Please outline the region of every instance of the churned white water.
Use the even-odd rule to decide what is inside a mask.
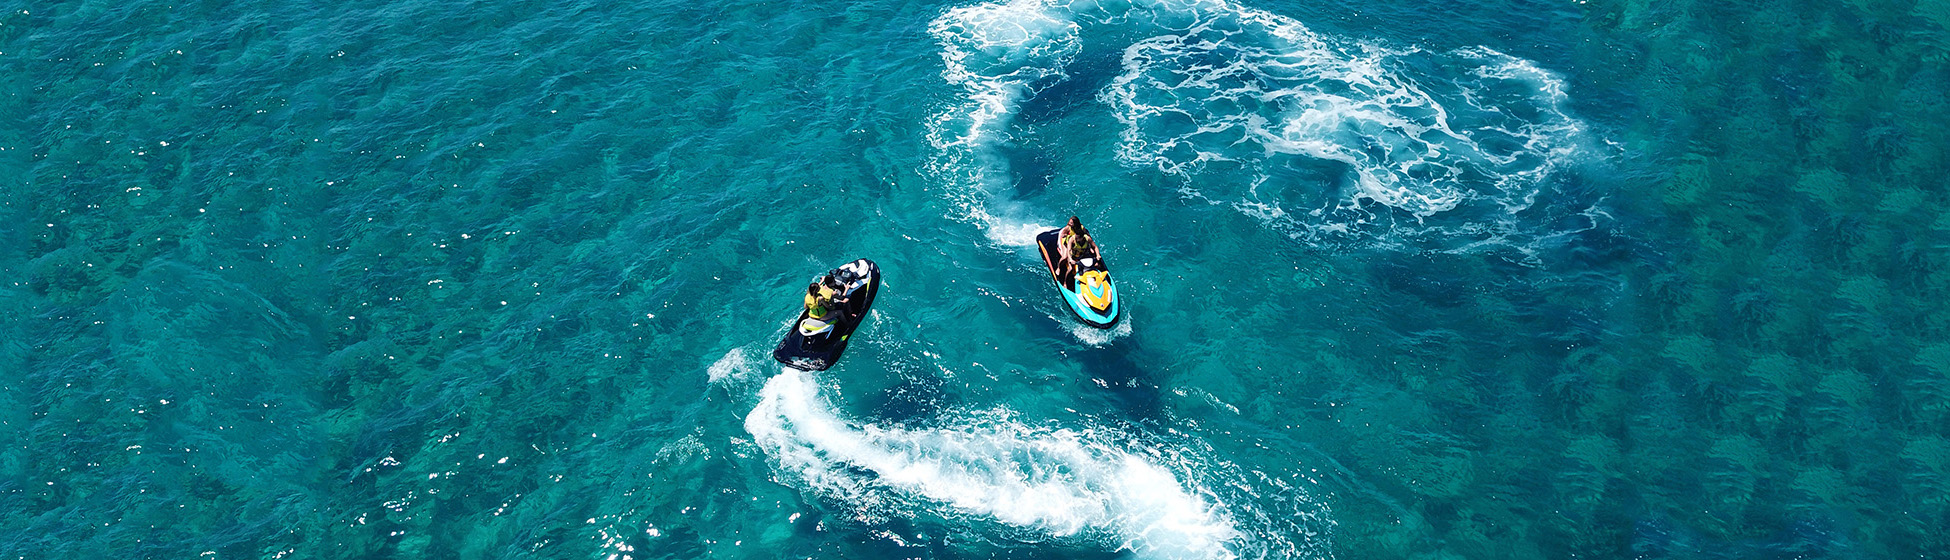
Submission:
[[[1096,52],[1117,52],[1122,69],[1096,93],[1096,101],[1122,125],[1115,154],[1100,154],[1135,170],[1174,178],[1182,196],[1228,206],[1296,239],[1357,234],[1370,238],[1433,238],[1461,244],[1506,236],[1519,227],[1510,216],[1533,206],[1555,171],[1573,162],[1588,141],[1584,125],[1566,113],[1563,82],[1530,62],[1480,46],[1439,53],[1317,33],[1291,18],[1226,1],[1089,2],[1014,0],[951,9],[929,28],[942,47],[943,78],[962,93],[935,113],[927,135],[936,152],[928,171],[948,186],[958,215],[1002,245],[1020,246],[1028,224],[1076,212],[1074,208],[1039,204],[1010,195],[1011,163],[997,151],[1015,140],[1013,121],[1024,102],[1070,78],[1078,60]]]
[[[1130,449],[1131,443],[1098,431],[1034,426],[1002,410],[971,414],[942,428],[916,429],[857,424],[841,417],[823,397],[812,373],[786,369],[765,383],[758,404],[745,419],[745,427],[786,478],[818,495],[848,507],[864,520],[928,517],[965,522],[972,528],[994,527],[1001,537],[1031,540],[1061,539],[1125,549],[1147,558],[1236,558],[1232,546],[1247,539],[1223,504],[1210,491],[1176,471],[1191,465],[1161,465],[1159,456]]]

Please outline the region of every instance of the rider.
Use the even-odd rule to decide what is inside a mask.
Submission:
[[[829,273],[808,286],[807,294],[804,301],[807,312],[809,318],[816,319],[830,323],[837,317],[837,313],[842,311],[849,299],[843,295],[843,286]]]
[[[1059,276],[1067,280],[1073,279],[1080,270],[1079,261],[1085,258],[1098,258],[1097,247],[1089,233],[1082,225],[1076,216],[1071,216],[1066,225],[1058,234]]]

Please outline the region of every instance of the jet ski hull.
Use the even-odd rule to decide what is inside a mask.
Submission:
[[[1060,229],[1047,231],[1038,235],[1037,242],[1052,280],[1072,314],[1081,321],[1093,327],[1104,329],[1112,328],[1121,317],[1121,309],[1115,288],[1110,279],[1108,269],[1100,254],[1090,266],[1082,267],[1075,276],[1068,278],[1061,277],[1055,264],[1059,257],[1057,245]],[[1102,280],[1094,287],[1080,280],[1085,276],[1094,273]]]

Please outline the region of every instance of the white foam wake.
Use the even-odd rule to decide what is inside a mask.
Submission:
[[[1128,336],[1133,332],[1132,319],[1127,315],[1119,323],[1108,329],[1096,328],[1079,322],[1067,313],[1066,309],[1059,308],[1050,316],[1082,343],[1095,347],[1101,347],[1106,346],[1118,339]]]
[[[752,368],[745,348],[737,348],[727,352],[707,368],[707,380],[713,384],[744,382],[749,378]]]
[[[1033,245],[1035,232],[1042,230],[994,195],[1010,184],[1008,169],[993,150],[1007,138],[1007,129],[1021,100],[1034,93],[1033,86],[1063,77],[1063,70],[1081,49],[1077,24],[1048,11],[1040,1],[1016,0],[955,8],[934,21],[929,31],[943,43],[944,79],[966,91],[962,102],[936,114],[929,124],[928,139],[938,152],[927,168],[947,185],[961,216],[984,227],[992,241],[1006,245]]]
[[[1567,165],[1586,143],[1583,124],[1566,114],[1563,82],[1527,61],[1480,46],[1437,54],[1315,34],[1296,20],[1223,0],[1013,0],[956,8],[939,17],[929,29],[943,46],[944,78],[966,92],[960,101],[943,107],[929,124],[929,139],[937,151],[929,169],[948,186],[962,215],[1000,241],[1026,221],[1001,192],[1011,179],[1006,160],[996,155],[1022,102],[1063,79],[1080,54],[1093,51],[1121,52],[1121,70],[1097,96],[1123,125],[1115,158],[1126,165],[1182,178],[1182,194],[1233,208],[1299,238],[1407,226],[1426,234],[1482,239],[1495,236],[1512,216],[1533,206],[1552,172]]]
[[[1165,465],[1164,454],[1148,454],[1096,431],[1030,427],[999,412],[967,418],[960,425],[927,430],[858,425],[841,418],[821,395],[812,374],[787,368],[761,388],[760,401],[746,418],[745,428],[788,478],[827,499],[852,507],[867,522],[893,517],[933,517],[974,527],[995,526],[1008,538],[1032,542],[1055,540],[1127,550],[1142,558],[1238,558],[1234,547],[1247,540],[1214,494]]]

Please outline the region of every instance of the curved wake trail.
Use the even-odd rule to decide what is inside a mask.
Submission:
[[[844,419],[820,393],[812,373],[786,368],[759,388],[759,400],[744,422],[755,443],[773,460],[783,480],[851,511],[860,522],[877,523],[892,518],[933,519],[979,531],[1001,540],[1127,550],[1143,558],[1208,559],[1300,556],[1282,534],[1305,534],[1267,524],[1276,522],[1249,503],[1232,503],[1196,480],[1198,462],[1102,431],[1036,427],[1021,423],[1004,410],[975,414],[937,428],[917,429],[860,425]]]
[[[957,7],[933,22],[929,32],[944,42],[945,79],[967,90],[964,103],[936,114],[928,126],[928,139],[938,152],[928,169],[946,182],[962,217],[982,225],[992,241],[1009,246],[1033,246],[1036,233],[1049,228],[1023,220],[1018,211],[992,195],[1010,184],[1009,172],[994,148],[1006,140],[1007,130],[1019,104],[1037,89],[1065,76],[1064,69],[1082,49],[1078,24],[1033,2],[1018,2]]]
[[[929,169],[953,191],[961,217],[983,228],[992,240],[1005,245],[1024,244],[1025,210],[1000,195],[1011,182],[1010,169],[996,149],[1008,143],[1012,120],[1022,103],[1070,76],[1065,72],[1086,51],[1121,51],[1121,71],[1097,96],[1121,124],[1116,161],[1182,179],[1182,195],[1233,208],[1297,239],[1350,234],[1382,240],[1394,236],[1442,240],[1453,249],[1493,241],[1527,228],[1515,216],[1534,207],[1555,172],[1573,162],[1588,142],[1584,125],[1567,114],[1562,81],[1526,61],[1481,46],[1440,54],[1318,35],[1296,20],[1222,0],[1013,0],[956,8],[937,18],[929,29],[943,47],[944,79],[966,92],[961,102],[944,106],[929,123],[929,138],[937,153]]]

